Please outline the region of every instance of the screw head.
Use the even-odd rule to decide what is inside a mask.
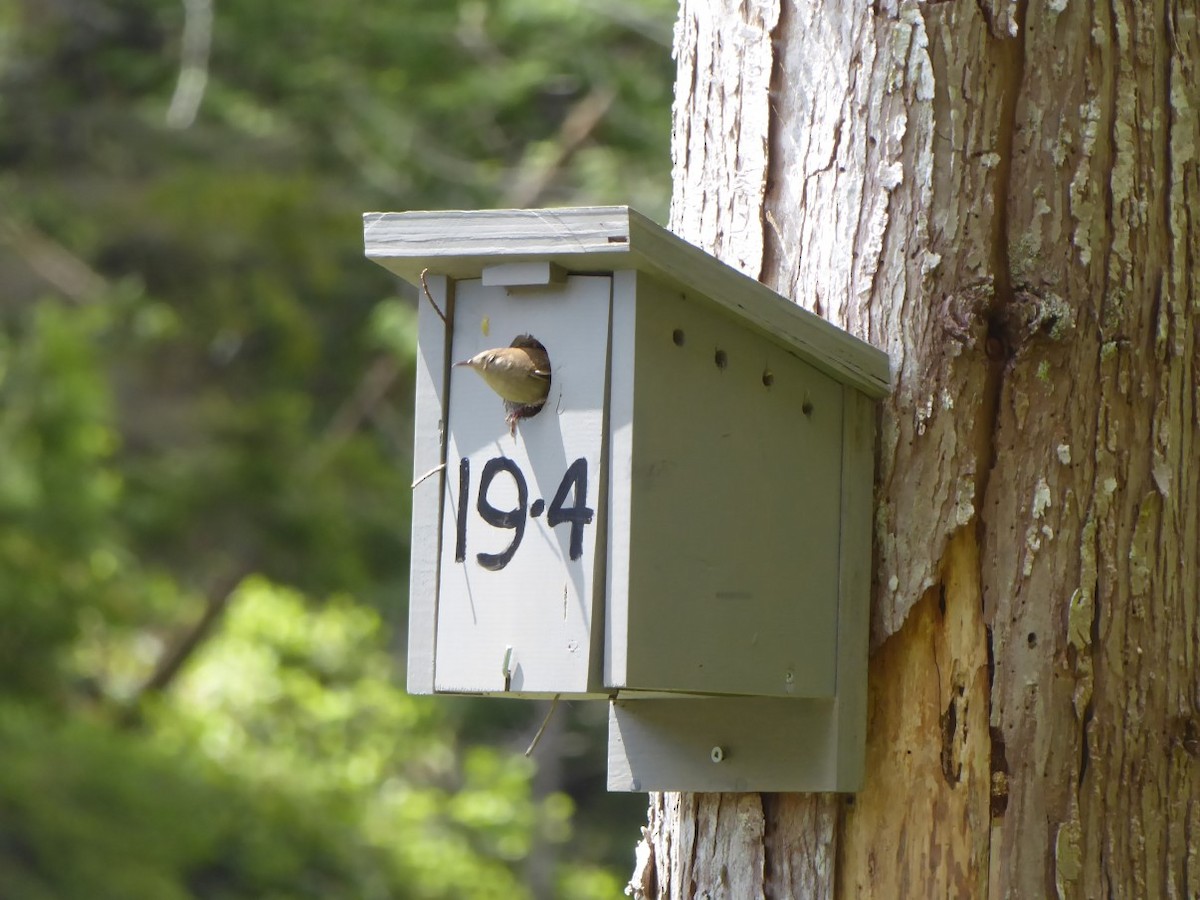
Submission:
[[[713,763],[721,763],[725,756],[725,751],[720,745],[712,747],[710,754],[710,758]]]

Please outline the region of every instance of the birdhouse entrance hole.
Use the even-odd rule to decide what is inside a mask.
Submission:
[[[511,431],[515,432],[519,420],[531,418],[539,413],[546,403],[552,384],[551,364],[545,345],[527,332],[517,335],[508,346],[486,349],[454,365],[468,367],[476,372],[503,401]],[[490,331],[489,319],[484,317],[480,331],[486,336]]]

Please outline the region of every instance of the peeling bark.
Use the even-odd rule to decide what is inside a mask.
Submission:
[[[882,405],[867,784],[853,800],[828,796],[654,796],[636,896],[825,897],[837,896],[1190,897],[1200,895],[1200,504],[1200,215],[1200,17],[1186,0],[910,0],[708,3],[684,0],[676,35],[675,192],[672,228],[890,354],[895,393]]]

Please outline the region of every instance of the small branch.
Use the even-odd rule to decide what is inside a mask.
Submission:
[[[109,281],[80,257],[49,236],[32,226],[4,215],[0,220],[0,241],[9,245],[38,276],[76,304],[89,303],[109,288]]]
[[[530,756],[540,741],[555,711],[561,695],[556,694],[553,699],[545,717],[542,723],[524,754],[527,758]]]
[[[154,671],[138,692],[130,708],[133,717],[143,701],[168,689],[190,658],[212,632],[228,606],[233,594],[242,581],[253,569],[248,563],[236,567],[219,581],[206,599],[204,610],[198,620],[178,637],[159,659]]]
[[[444,325],[448,323],[445,315],[434,300],[430,291],[427,281],[427,274],[429,271],[428,267],[421,271],[420,276],[420,280],[424,295],[439,317]]]
[[[446,463],[443,462],[432,468],[423,474],[414,481],[411,486],[411,489],[415,489],[419,485],[430,477],[446,468]]]
[[[212,34],[213,0],[183,0],[185,15],[181,44],[181,64],[176,86],[166,116],[167,126],[180,129],[188,128],[193,124],[206,88]]]
[[[353,392],[336,411],[321,436],[299,465],[306,471],[312,472],[320,468],[337,448],[346,441],[373,412],[400,374],[399,366],[390,355],[382,355],[373,362]]]
[[[527,208],[536,204],[556,177],[590,136],[603,119],[615,99],[615,91],[610,87],[595,87],[568,111],[559,129],[556,151],[553,157],[540,167],[529,166],[517,176],[512,187],[506,194],[502,205],[514,208]]]

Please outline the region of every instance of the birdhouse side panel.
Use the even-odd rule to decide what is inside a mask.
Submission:
[[[842,488],[841,558],[838,640],[838,665],[836,711],[837,777],[835,790],[856,791],[861,788],[865,772],[865,752],[868,706],[867,686],[870,602],[872,574],[872,541],[876,404],[870,397],[847,385],[844,389],[844,454]]]
[[[629,599],[631,540],[634,393],[638,372],[636,364],[636,320],[638,284],[647,282],[647,276],[630,269],[614,271],[608,411],[608,489],[603,664],[603,684],[610,689],[625,687],[628,683],[627,675],[629,642]]]
[[[418,339],[415,387],[412,518],[411,523],[407,673],[407,690],[413,694],[429,694],[434,692],[434,660],[444,469],[438,470],[444,462],[443,428],[445,411],[445,379],[449,335],[445,325],[430,303],[422,303],[418,313]],[[432,276],[427,281],[431,296],[441,310],[453,309],[453,282],[443,276]]]
[[[603,522],[603,454],[611,278],[575,276],[562,284],[532,289],[489,287],[476,280],[457,282],[451,355],[462,362],[490,349],[509,347],[516,336],[529,335],[546,348],[550,370],[549,391],[539,412],[517,418],[480,372],[459,364],[450,369],[436,664],[436,690],[449,692],[584,693],[599,680],[599,665],[593,648],[597,618],[597,535]]]
[[[639,276],[636,310],[636,375],[632,433],[626,682],[628,688],[792,697],[832,697],[836,686],[839,533],[842,432],[842,385],[705,300],[665,288]]]

